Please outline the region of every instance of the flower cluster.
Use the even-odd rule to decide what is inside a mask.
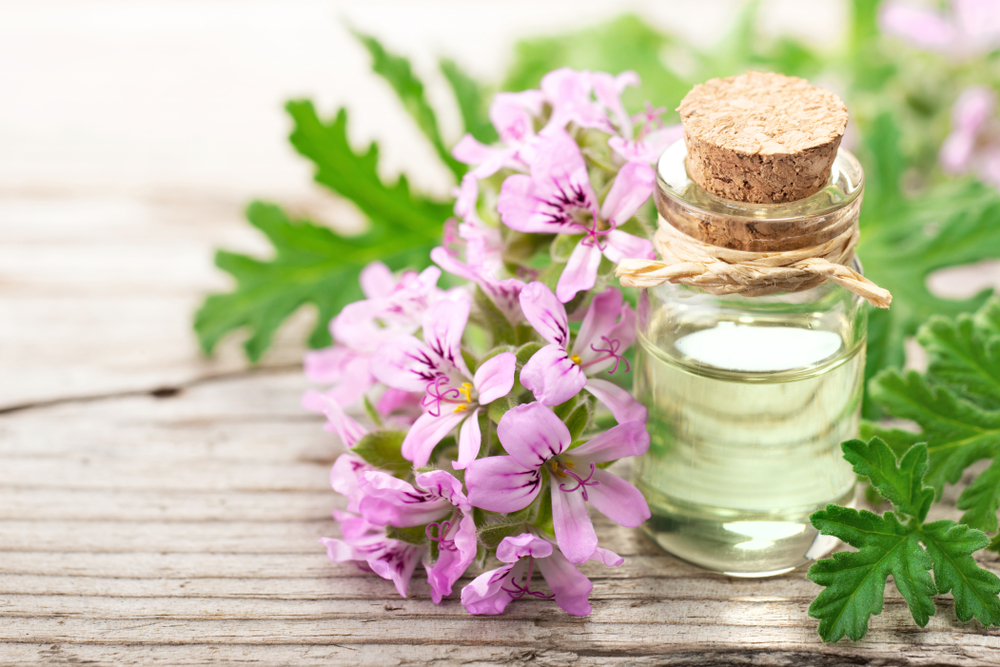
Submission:
[[[661,108],[629,117],[620,99],[625,87],[639,83],[635,73],[613,75],[563,69],[544,76],[539,90],[496,94],[489,112],[501,142],[489,147],[466,135],[455,148],[455,158],[471,167],[456,191],[455,218],[445,223],[443,244],[430,255],[437,266],[395,277],[384,264],[371,264],[360,276],[365,299],[348,306],[330,323],[335,346],[308,354],[307,377],[326,388],[306,393],[304,405],[327,416],[327,425],[352,450],[338,458],[331,473],[332,487],[347,498],[347,509],[334,511],[343,537],[322,539],[333,562],[353,561],[393,582],[403,597],[418,563],[424,565],[434,603],[447,596],[471,565],[485,570],[493,557],[503,565],[479,575],[461,590],[461,601],[472,614],[497,614],[521,597],[551,598],[569,614],[588,615],[591,583],[576,567],[591,559],[613,567],[624,560],[600,546],[587,506],[624,526],[638,526],[651,515],[638,489],[605,468],[614,460],[643,454],[649,447],[645,410],[620,383],[630,367],[626,355],[634,340],[634,311],[618,288],[608,284],[614,264],[625,258],[653,258],[653,250],[637,214],[649,201],[654,185],[653,160],[680,132],[660,123]],[[436,286],[443,270],[468,283],[447,291]],[[372,426],[363,425],[347,414],[363,406]]]

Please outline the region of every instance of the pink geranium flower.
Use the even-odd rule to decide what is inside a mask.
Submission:
[[[462,590],[462,603],[471,614],[495,615],[503,613],[509,603],[527,595],[542,599],[554,599],[563,610],[576,616],[587,616],[592,610],[588,598],[594,585],[549,542],[530,533],[524,533],[517,536],[504,538],[496,550],[497,559],[507,564],[494,570],[484,572]],[[607,550],[601,550],[591,557],[612,566],[620,565],[624,560]],[[532,579],[536,565],[551,590],[549,594],[532,589]]]
[[[651,242],[616,229],[618,225],[629,220],[652,193],[655,173],[647,163],[635,161],[626,163],[619,172],[601,207],[591,186],[585,162],[575,141],[563,129],[539,139],[537,154],[531,165],[531,175],[516,174],[508,177],[503,183],[497,206],[503,223],[518,231],[532,233],[584,235],[572,253],[557,285],[556,293],[560,301],[568,302],[580,291],[589,290],[594,286],[602,254],[615,263],[627,258],[655,258]]]
[[[386,537],[384,530],[371,524],[362,518],[341,512],[335,512],[335,516],[341,523],[343,539],[321,537],[319,541],[326,546],[329,559],[334,562],[355,561],[366,564],[361,569],[369,569],[385,579],[393,581],[398,592],[402,597],[406,597],[409,583],[416,565],[420,562],[427,549],[426,545],[416,545]]]
[[[557,544],[571,563],[582,563],[592,556],[599,545],[586,506],[587,501],[613,521],[625,526],[637,527],[650,517],[650,511],[641,493],[628,482],[600,468],[596,464],[645,453],[650,441],[643,423],[635,421],[616,426],[570,451],[571,437],[566,425],[549,408],[537,403],[515,406],[505,414],[498,425],[498,437],[508,455],[478,459],[468,465],[465,478],[471,505],[490,511],[505,513],[516,512],[530,505],[541,490],[544,469],[550,478],[554,530]]]
[[[942,12],[929,7],[921,7],[908,2],[892,1],[884,3],[880,8],[879,23],[883,31],[900,38],[919,48],[960,57],[972,56],[989,51],[1000,44],[1000,5],[994,0],[950,0],[950,11]]]
[[[527,286],[521,293],[521,307],[527,320],[549,344],[534,354],[525,364],[520,373],[520,382],[533,393],[536,400],[547,406],[559,405],[583,390],[590,392],[608,407],[618,422],[646,421],[648,411],[628,391],[608,381],[591,377],[605,370],[612,374],[622,363],[629,364],[622,356],[633,343],[635,335],[635,314],[629,305],[624,303],[620,290],[610,288],[594,297],[586,313],[578,334],[571,346],[567,314],[563,305],[543,283],[536,282]]]
[[[984,182],[1000,188],[1000,124],[996,120],[997,97],[994,91],[984,86],[973,86],[963,91],[954,105],[952,116],[952,131],[941,147],[939,159],[943,169],[950,174],[974,173]]]
[[[372,262],[363,269],[359,277],[362,291],[367,298],[347,305],[330,323],[330,329],[335,341],[334,346],[305,353],[304,369],[307,377],[312,382],[333,386],[321,393],[343,406],[351,405],[365,394],[376,382],[369,369],[369,359],[380,343],[402,334],[412,333],[419,328],[422,314],[431,304],[449,295],[435,285],[442,272],[438,267],[429,267],[419,274],[412,271],[404,272],[397,280],[387,266],[380,262]],[[308,409],[322,412],[324,405],[318,400],[319,392],[310,391],[303,398],[303,404]],[[386,407],[400,398],[394,395],[386,398]]]
[[[499,93],[494,96],[489,112],[489,117],[500,137],[501,146],[488,146],[481,143],[470,134],[465,134],[451,152],[457,161],[476,166],[470,173],[474,178],[481,179],[489,177],[504,167],[519,170],[526,170],[526,163],[533,151],[532,145],[535,138],[535,121],[541,116],[544,99],[540,91],[530,90],[517,93]]]
[[[440,301],[425,312],[423,319],[423,341],[409,335],[398,337],[380,346],[372,359],[371,368],[376,378],[388,386],[407,391],[423,393],[422,405],[425,411],[410,428],[402,444],[402,455],[418,468],[427,465],[434,447],[455,428],[460,426],[458,460],[453,464],[456,469],[462,469],[479,454],[481,435],[478,418],[479,408],[509,393],[513,387],[516,359],[512,352],[501,353],[483,362],[474,375],[468,370],[460,349],[462,335],[469,317],[470,305],[467,299],[458,301]]]
[[[475,557],[477,548],[476,528],[472,515],[472,508],[462,490],[462,484],[447,471],[436,470],[418,475],[415,481],[417,487],[380,471],[367,471],[359,476],[359,490],[361,497],[358,510],[363,518],[373,525],[402,527],[426,526],[427,537],[438,544],[438,557],[433,564],[425,563],[434,603],[440,603],[442,597],[450,594],[454,583],[462,576]]]

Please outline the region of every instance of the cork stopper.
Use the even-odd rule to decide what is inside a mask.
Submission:
[[[779,74],[751,71],[738,76],[710,80],[691,89],[679,106],[687,149],[686,167],[690,178],[706,190],[725,199],[755,203],[784,203],[808,197],[823,188],[830,174],[848,119],[846,107],[836,94],[811,85],[803,79]]]

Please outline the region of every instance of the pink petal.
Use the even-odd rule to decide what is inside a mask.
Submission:
[[[346,415],[340,405],[335,401],[326,396],[320,395],[319,400],[322,405],[322,410],[328,420],[328,424],[348,448],[352,448],[369,432],[362,426],[354,419]]]
[[[453,506],[447,500],[417,491],[413,486],[406,482],[380,471],[371,471],[361,474],[359,487],[362,497],[358,505],[360,514],[373,525],[404,527],[421,526],[443,518],[453,511]]]
[[[423,342],[412,336],[408,335],[395,338],[379,346],[370,361],[371,372],[380,382],[394,388],[422,394],[426,391],[428,384],[439,374],[445,372],[440,357]]]
[[[414,570],[421,558],[426,548],[394,540],[386,540],[386,542],[397,542],[378,558],[369,556],[367,562],[372,571],[385,579],[393,581],[397,591],[401,597],[406,597],[408,586]]]
[[[450,594],[454,584],[465,572],[476,555],[476,546],[475,525],[471,516],[464,516],[460,525],[451,527],[444,537],[455,541],[456,550],[440,550],[437,561],[432,565],[425,565],[428,577],[428,581],[432,589],[432,599],[436,604],[440,603],[442,598]]]
[[[903,39],[919,47],[937,51],[946,51],[955,43],[957,35],[954,26],[940,13],[898,2],[887,2],[880,7],[879,22],[882,31]]]
[[[499,398],[508,394],[513,387],[516,367],[516,355],[509,352],[504,352],[493,357],[482,363],[477,370],[473,379],[473,384],[479,396],[478,401],[481,405],[486,405]]]
[[[497,547],[496,556],[501,562],[512,563],[524,557],[545,558],[549,557],[554,551],[551,543],[530,533],[523,533],[516,536],[505,537]]]
[[[605,342],[601,340],[602,335],[610,338],[610,334],[622,312],[623,297],[620,290],[610,287],[603,292],[595,296],[589,306],[571,351],[580,356],[583,362],[590,361],[602,354],[593,350],[590,346],[599,347],[606,346]],[[626,348],[622,347],[619,352],[623,352]]]
[[[526,108],[518,93],[497,93],[494,97],[489,110],[489,116],[500,137],[501,142],[511,145],[517,145],[526,141],[535,134],[533,114]]]
[[[558,281],[556,292],[557,298],[564,303],[570,301],[578,292],[589,290],[594,286],[598,269],[600,264],[602,252],[595,244],[580,242],[573,251]]]
[[[995,145],[983,151],[981,163],[977,171],[977,175],[983,182],[996,188],[1000,189],[1000,147]]]
[[[484,572],[463,588],[461,596],[462,603],[470,614],[477,615],[498,615],[502,613],[513,599],[511,595],[507,590],[507,585],[516,577],[520,577],[525,566],[520,561],[497,569]]]
[[[390,269],[383,262],[375,261],[365,266],[359,275],[359,281],[362,291],[367,299],[375,299],[389,296],[394,291],[397,282]]]
[[[449,472],[442,470],[434,470],[418,474],[415,479],[416,485],[430,493],[448,500],[451,504],[460,508],[464,511],[471,509],[463,490],[463,484]]]
[[[478,418],[479,410],[476,408],[462,424],[460,431],[458,443],[458,457],[457,461],[453,461],[452,465],[455,470],[461,470],[466,468],[468,464],[476,459],[479,454],[482,440],[481,431]]]
[[[478,281],[479,275],[472,267],[458,259],[453,255],[444,247],[436,247],[431,250],[430,255],[431,260],[449,274],[455,275],[467,280],[474,282]]]
[[[471,305],[468,299],[438,301],[423,313],[423,331],[425,343],[435,352],[438,357],[449,362],[457,368],[468,378],[471,374],[468,370],[461,353],[461,341],[468,319]]]
[[[582,563],[588,560],[598,546],[598,540],[586,508],[586,503],[580,491],[566,492],[559,489],[559,484],[553,479],[551,492],[552,496],[553,525],[558,546],[569,561],[573,563]],[[596,486],[588,486],[589,495]]]
[[[435,416],[430,413],[423,414],[413,425],[407,433],[401,447],[402,456],[407,460],[411,460],[416,468],[426,467],[435,446],[466,418],[467,412],[450,412],[443,406],[440,416]]]
[[[612,230],[606,237],[606,245],[603,252],[606,257],[613,262],[618,263],[625,259],[655,259],[655,253],[650,241],[618,230]]]
[[[339,522],[341,533],[345,540],[349,542],[365,537],[374,532],[381,534],[384,532],[384,528],[379,526],[375,526],[360,516],[356,516],[348,512],[339,511],[335,509],[332,514],[335,520]]]
[[[539,403],[517,405],[505,413],[498,425],[498,437],[506,452],[522,466],[527,469],[536,470],[546,462],[566,449],[571,442],[571,436],[566,426],[555,414],[552,410]]]
[[[477,165],[472,174],[477,178],[482,179],[491,176],[501,169],[506,161],[513,155],[513,150],[484,145],[469,134],[465,134],[452,150],[453,157],[460,162],[471,165]]]
[[[544,283],[538,282],[533,282],[522,289],[520,293],[520,305],[525,318],[540,335],[547,341],[565,348],[569,341],[569,332],[567,316],[564,306]]]
[[[365,559],[364,554],[345,541],[339,539],[322,537],[319,541],[326,547],[329,560],[333,562],[364,561]]]
[[[607,549],[601,548],[599,547],[591,556],[589,560],[602,562],[605,566],[614,567],[621,566],[624,562],[624,558]]]
[[[591,393],[609,409],[618,423],[623,424],[633,421],[638,421],[645,423],[647,419],[647,409],[633,397],[630,392],[608,381],[589,377],[585,390]]]
[[[614,522],[627,527],[637,527],[650,518],[651,514],[648,506],[642,494],[632,484],[605,470],[596,468],[592,479],[599,482],[599,484],[587,487],[589,503]]]
[[[569,353],[557,344],[544,347],[534,354],[523,367],[520,374],[520,381],[523,386],[531,391],[535,399],[543,405],[550,406],[558,405],[568,400],[580,392],[587,383],[587,378],[580,366],[569,358]]]
[[[550,194],[550,187],[541,187],[532,175],[514,174],[504,180],[497,202],[497,209],[503,223],[512,229],[528,233],[580,233],[578,227],[570,223],[554,221],[546,213],[544,202]]]
[[[647,162],[633,161],[625,164],[620,170],[610,190],[603,203],[600,214],[602,219],[615,222],[620,225],[628,221],[649,198],[653,191],[655,180],[655,172]]]
[[[647,451],[650,443],[650,437],[642,421],[631,421],[616,426],[598,435],[586,443],[571,450],[567,453],[578,466],[582,470],[587,468],[591,462],[598,463],[613,461],[623,458],[642,455]]]
[[[964,89],[956,101],[952,111],[952,122],[956,131],[966,135],[977,136],[995,113],[997,105],[997,96],[995,92],[986,86],[974,86]]]
[[[476,212],[476,205],[479,193],[478,179],[471,174],[466,174],[462,179],[460,186],[456,188],[453,192],[456,198],[454,209],[455,215],[462,219],[478,219]]]
[[[359,487],[359,477],[363,472],[377,470],[374,466],[370,465],[359,456],[351,453],[345,453],[338,457],[332,467],[330,475],[331,488],[348,498],[347,512],[358,513],[358,504],[362,496]]]
[[[540,87],[546,99],[552,107],[552,113],[548,124],[543,132],[557,130],[565,127],[568,123],[573,122],[582,127],[598,129],[610,133],[614,130],[602,108],[591,99],[591,84],[589,72],[573,70],[569,68],[562,68],[548,73],[542,78]]]
[[[554,595],[556,603],[566,612],[578,616],[585,616],[590,614],[592,609],[588,599],[593,587],[592,582],[584,575],[564,556],[554,550],[550,557],[536,560],[536,564]]]
[[[470,462],[466,469],[465,479],[469,501],[473,506],[490,511],[507,513],[520,510],[529,505],[539,493],[541,482],[539,471],[533,468],[527,468],[509,455],[479,459]]]
[[[420,406],[424,393],[414,393],[389,387],[383,393],[376,404],[376,408],[381,414],[386,415],[399,411],[415,411],[419,416],[421,408]]]

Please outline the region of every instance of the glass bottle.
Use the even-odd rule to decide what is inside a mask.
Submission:
[[[701,568],[736,576],[753,577],[778,575],[828,553],[837,541],[817,535],[807,517],[828,503],[853,504],[856,477],[841,453],[840,442],[857,436],[863,387],[867,309],[864,299],[829,280],[802,291],[762,296],[712,295],[696,287],[668,283],[643,291],[638,310],[636,395],[649,410],[650,450],[637,464],[634,480],[649,502],[653,517],[644,525],[644,531],[666,551]],[[686,233],[701,234],[722,223],[731,234],[745,228],[756,252],[789,248],[795,244],[793,229],[808,232],[809,238],[832,236],[858,218],[863,186],[863,170],[852,155],[841,148],[825,188],[811,196],[786,204],[754,204],[720,199],[690,180],[685,168],[686,147],[681,139],[663,154],[657,167],[657,204],[661,225],[672,224]]]

